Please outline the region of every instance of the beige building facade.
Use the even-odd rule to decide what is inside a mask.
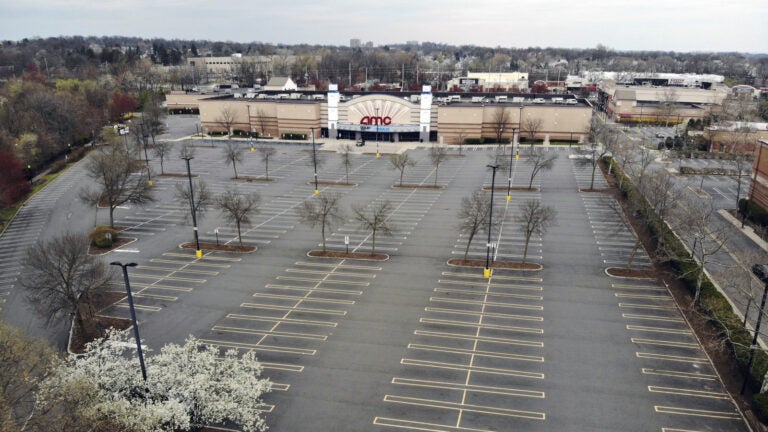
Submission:
[[[574,99],[566,103],[560,98],[546,101],[534,100],[474,103],[471,97],[458,98],[449,104],[438,103],[428,85],[420,94],[388,93],[340,94],[335,85],[331,85],[327,94],[291,94],[291,99],[281,99],[279,94],[260,94],[252,98],[173,93],[167,95],[168,111],[199,110],[201,127],[204,133],[250,133],[265,137],[281,137],[286,134],[311,136],[313,129],[316,137],[331,137],[344,140],[416,141],[455,144],[480,141],[495,142],[499,132],[504,142],[535,141],[559,141],[582,142],[589,128],[593,110],[587,101]]]

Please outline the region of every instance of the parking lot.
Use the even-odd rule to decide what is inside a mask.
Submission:
[[[494,193],[494,215],[501,227],[492,240],[492,260],[520,261],[524,240],[514,219],[524,201],[533,199],[556,208],[558,224],[545,235],[532,237],[527,260],[544,266],[541,271],[495,269],[488,280],[480,268],[451,267],[446,261],[463,256],[468,238],[457,230],[461,199],[491,184],[491,171],[485,166],[494,159],[495,147],[466,147],[460,156],[455,148],[439,169],[436,189],[398,188],[399,172],[391,169],[386,155],[398,149],[382,144],[383,157],[355,152],[349,172],[351,186],[320,184],[320,194],[339,193],[347,217],[325,237],[331,250],[344,250],[347,236],[350,251],[370,252],[372,238],[352,216],[351,207],[390,201],[393,235],[376,237],[376,251],[390,255],[386,262],[308,257],[307,250],[320,248],[320,232],[300,222],[296,210],[305,201],[315,198],[309,145],[280,146],[268,170],[274,182],[233,180],[232,167],[224,164],[220,140],[211,148],[202,143],[191,162],[192,173],[216,194],[231,188],[261,195],[260,211],[243,231],[243,242],[258,249],[248,254],[206,252],[201,259],[177,245],[192,240],[192,227],[185,221],[188,207],[174,199],[175,184],[187,184],[184,177],[155,176],[156,203],[118,209],[115,220],[138,240],[104,257],[139,263],[130,273],[144,342],[155,349],[167,342],[180,342],[190,334],[225,349],[255,350],[275,388],[265,399],[268,425],[272,431],[319,430],[350,431],[372,430],[455,431],[530,430],[744,431],[748,429],[665,286],[658,281],[611,278],[603,269],[624,264],[633,255],[634,267],[649,268],[649,259],[601,192],[578,192],[591,184],[591,167],[570,157],[576,150],[557,146],[543,150],[558,153],[554,169],[537,174],[531,191],[520,191],[531,179],[525,155],[495,176],[495,187],[512,185],[510,202],[503,191]],[[434,185],[436,171],[425,148],[410,151],[417,164],[406,169],[403,184]],[[235,232],[214,209],[199,222],[202,241],[237,242]],[[324,181],[346,182],[346,171],[337,153],[325,152],[318,176]],[[238,168],[239,176],[264,176],[263,161],[243,143],[244,161]],[[468,257],[483,260],[487,252],[486,238],[474,239]],[[186,173],[186,165],[175,157],[164,164],[166,173]],[[128,316],[121,302],[104,314]],[[94,210],[83,208],[74,215],[91,222]],[[595,190],[608,186],[598,170]]]

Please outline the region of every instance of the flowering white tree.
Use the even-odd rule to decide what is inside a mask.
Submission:
[[[163,347],[158,354],[146,357],[147,381],[143,381],[136,356],[131,352],[134,347],[128,332],[111,331],[106,338],[89,344],[83,356],[70,358],[56,367],[50,379],[46,380],[39,395],[39,405],[44,409],[46,404],[84,386],[93,386],[92,398],[80,405],[86,415],[94,419],[109,418],[118,423],[126,430],[139,431],[186,430],[193,426],[229,422],[239,424],[244,431],[265,431],[267,427],[261,413],[263,408],[261,396],[272,389],[268,379],[259,378],[263,369],[252,351],[241,356],[233,349],[222,354],[217,347],[203,345],[193,337],[189,337],[183,345],[170,344]]]

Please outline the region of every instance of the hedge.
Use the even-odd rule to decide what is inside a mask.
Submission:
[[[281,139],[294,140],[307,140],[307,134],[303,133],[285,133],[281,134]]]
[[[717,330],[719,336],[727,337],[726,343],[731,357],[741,369],[745,370],[748,362],[749,350],[752,340],[752,334],[742,326],[742,321],[734,311],[727,299],[720,293],[705,272],[703,279],[699,300],[699,309],[708,316],[708,320]],[[663,240],[667,252],[664,257],[676,271],[684,285],[691,295],[695,294],[698,273],[700,268],[699,264],[691,261],[678,258],[688,256],[689,252],[679,238],[671,231],[667,225],[658,223],[658,217],[651,207],[646,200],[641,211],[647,228],[655,238]],[[768,354],[761,350],[756,350],[752,367],[749,373],[749,381],[752,386],[759,386],[768,370]],[[624,198],[633,197],[639,193],[627,175],[623,173],[619,165],[612,162],[611,157],[605,157],[604,161],[613,165],[613,170],[617,178],[623,177],[621,194]]]

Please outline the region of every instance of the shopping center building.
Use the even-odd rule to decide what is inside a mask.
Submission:
[[[222,95],[174,92],[165,97],[169,112],[199,112],[202,131],[206,133],[257,133],[261,136],[278,138],[287,134],[311,136],[313,130],[316,137],[330,137],[343,140],[362,140],[434,142],[446,144],[495,140],[500,135],[505,142],[522,140],[583,142],[592,116],[592,106],[588,101],[565,95],[462,93],[432,93],[430,86],[423,86],[422,92],[340,92],[336,85],[330,84],[328,92],[310,92],[290,93],[243,91],[239,93]]]

